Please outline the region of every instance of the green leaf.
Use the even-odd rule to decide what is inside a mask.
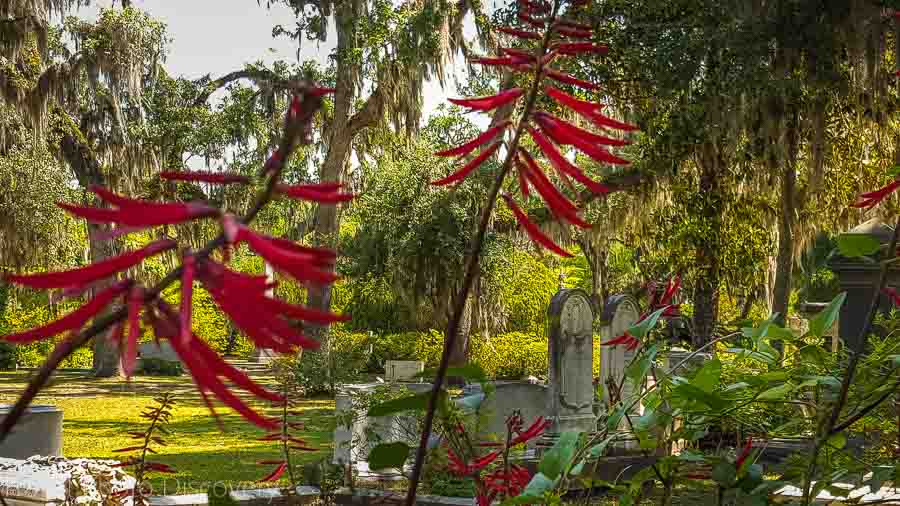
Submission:
[[[624,406],[620,406],[610,413],[607,419],[607,426],[608,430],[613,431],[618,429],[620,423],[624,416],[625,410]]]
[[[870,255],[878,251],[881,247],[881,242],[873,236],[869,234],[849,233],[839,234],[836,240],[838,250],[843,257],[850,258],[855,258]]]
[[[612,442],[615,436],[609,436],[596,445],[592,446],[589,451],[591,458],[598,458],[603,455],[610,442]]]
[[[896,165],[895,165],[888,169],[887,174],[892,177],[896,177],[896,176],[900,175],[900,164]]]
[[[881,489],[885,481],[887,481],[891,479],[895,471],[894,466],[877,466],[872,468],[872,477],[866,482],[870,488],[870,492],[876,492]],[[900,470],[898,466],[896,469]]]
[[[390,400],[372,405],[367,412],[367,415],[373,417],[384,416],[406,411],[418,410],[422,411],[426,410],[431,391],[418,394],[412,395]],[[441,404],[446,398],[446,393],[442,391],[442,395]]]
[[[507,506],[523,504],[540,504],[545,493],[551,490],[555,487],[557,480],[553,480],[539,472],[533,476],[531,480],[520,495],[513,498],[509,498],[502,503],[502,506]]]
[[[368,456],[369,467],[374,470],[393,468],[402,469],[410,453],[410,447],[406,444],[402,442],[394,442],[381,444],[372,449]]]
[[[812,364],[821,367],[825,365],[827,359],[826,352],[819,346],[814,344],[805,346],[798,351],[801,358],[804,363]]]
[[[842,432],[835,434],[828,438],[826,443],[830,446],[838,450],[843,449],[846,444],[846,435]]]
[[[713,392],[720,383],[722,368],[721,362],[717,359],[713,359],[705,362],[701,368],[695,375],[693,379],[691,379],[690,384],[706,392]]]
[[[757,398],[759,400],[782,400],[791,392],[796,388],[790,381],[768,389],[762,392]]]
[[[656,324],[658,320],[666,308],[662,308],[649,315],[644,319],[629,328],[627,331],[630,335],[640,340],[645,337]]]
[[[827,330],[833,325],[846,298],[847,292],[842,292],[833,299],[826,308],[809,321],[809,330],[806,336],[822,337]]]
[[[730,488],[736,479],[736,469],[732,463],[725,461],[721,461],[715,466],[713,468],[711,475],[712,479],[721,486],[726,488]]]
[[[689,450],[684,450],[678,454],[676,458],[679,460],[690,462],[704,462],[706,457],[702,454]]]
[[[483,393],[476,394],[470,395],[457,399],[454,401],[458,406],[474,411],[478,409],[487,396]]]
[[[577,445],[580,438],[580,432],[563,432],[555,444],[542,458],[538,468],[539,472],[551,479],[556,479],[562,474],[564,470],[568,469],[575,454]]]
[[[675,394],[689,400],[701,402],[714,410],[718,411],[725,408],[727,405],[727,401],[713,394],[700,389],[690,384],[680,384],[673,391]]]

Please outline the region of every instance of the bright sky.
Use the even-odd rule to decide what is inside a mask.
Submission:
[[[264,0],[260,7],[255,0],[133,0],[133,5],[167,24],[171,41],[166,67],[173,74],[197,79],[210,72],[213,78],[241,68],[246,63],[262,60],[267,63],[277,60],[295,61],[297,48],[294,42],[284,37],[272,38],[272,28],[279,23],[290,29],[294,24],[295,18],[291,10],[281,5],[266,10]],[[323,64],[334,46],[333,28],[327,41],[318,46],[315,42],[303,41],[301,60],[314,59]],[[426,116],[447,97],[435,81],[424,86],[424,105]],[[100,7],[110,7],[112,0],[93,0],[90,6],[78,12],[81,17],[96,17]]]

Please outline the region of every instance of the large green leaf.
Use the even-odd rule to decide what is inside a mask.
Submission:
[[[838,250],[842,256],[849,258],[854,258],[861,257],[873,254],[881,248],[881,242],[876,238],[870,234],[848,233],[844,233],[837,236],[837,244]]]
[[[866,482],[870,487],[870,492],[876,492],[881,489],[885,481],[890,480],[894,474],[895,470],[900,470],[900,466],[877,466],[872,468],[872,477]]]
[[[727,488],[731,487],[734,483],[736,478],[736,470],[732,462],[728,462],[723,460],[713,467],[711,475],[712,479],[721,486]]]
[[[551,479],[556,479],[569,467],[574,456],[580,436],[580,432],[563,432],[555,444],[542,458],[538,468],[539,472]]]
[[[370,468],[374,470],[393,468],[402,469],[410,453],[410,447],[406,444],[402,442],[395,442],[381,444],[372,449],[368,456],[368,463]]]
[[[827,330],[833,325],[846,298],[847,292],[842,292],[833,299],[826,308],[809,321],[809,328],[807,336],[822,337]]]
[[[706,392],[713,392],[719,384],[722,371],[722,363],[717,359],[713,359],[705,362],[692,379],[691,378],[690,384]]]
[[[672,392],[685,399],[700,402],[717,411],[724,409],[728,405],[728,401],[721,398],[716,395],[700,389],[691,384],[679,384]]]
[[[519,496],[513,498],[509,498],[502,503],[502,506],[508,506],[524,504],[539,504],[544,503],[542,499],[546,492],[551,491],[555,486],[558,480],[553,480],[538,471],[532,478],[523,491]]]
[[[597,458],[603,455],[610,442],[612,442],[615,437],[613,434],[613,436],[609,436],[599,443],[591,447],[589,451],[591,458]]]
[[[636,324],[630,327],[627,331],[630,335],[640,340],[645,337],[656,324],[658,320],[666,308],[662,308],[652,313]]]
[[[757,398],[759,400],[782,400],[791,392],[796,388],[791,382],[786,382],[786,383],[770,388],[762,392]]]

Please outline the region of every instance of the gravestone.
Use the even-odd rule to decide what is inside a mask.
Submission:
[[[138,345],[138,356],[142,359],[154,359],[169,362],[180,362],[178,355],[167,340],[161,341],[158,343],[154,340]]]
[[[492,383],[494,391],[479,407],[479,412],[487,415],[484,426],[480,427],[482,434],[485,438],[492,436],[503,437],[506,433],[506,419],[517,410],[521,415],[527,427],[539,417],[547,416],[548,396],[548,386],[524,381],[497,381]]]
[[[600,318],[605,324],[601,329],[601,341],[606,342],[622,335],[629,328],[635,324],[640,316],[640,311],[637,301],[629,295],[615,295],[609,297]],[[607,405],[619,399],[610,398],[611,390],[615,391],[622,382],[627,365],[635,355],[635,351],[626,351],[624,346],[600,346],[600,379],[602,384],[603,402]],[[625,384],[622,389],[622,399],[630,396],[633,389],[631,385]],[[611,385],[615,385],[614,389]]]
[[[588,294],[581,289],[562,289],[552,298],[549,309],[549,333],[548,414],[552,423],[551,432],[556,433],[571,431],[593,432],[596,428],[596,417],[593,411],[594,399],[593,376],[593,309]]]
[[[114,467],[120,463],[114,460],[68,459],[60,457],[34,456],[26,460],[0,458],[0,491],[5,503],[10,506],[27,506],[73,504],[102,504],[106,506],[131,506],[133,502],[132,497],[116,494],[134,489],[135,479],[127,474],[122,468]]]
[[[60,408],[50,405],[35,405],[30,407],[11,433],[0,445],[0,456],[9,459],[26,459],[35,455],[52,456],[62,456],[62,430],[63,412]],[[0,418],[4,418],[11,408],[11,405],[0,405]]]
[[[385,379],[388,381],[400,381],[411,380],[424,371],[425,362],[421,361],[405,361],[387,360],[385,364]]]

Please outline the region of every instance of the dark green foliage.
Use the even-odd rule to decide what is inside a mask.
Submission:
[[[145,358],[141,360],[141,373],[150,376],[179,376],[183,374],[182,363],[175,361],[171,361],[155,358]]]

